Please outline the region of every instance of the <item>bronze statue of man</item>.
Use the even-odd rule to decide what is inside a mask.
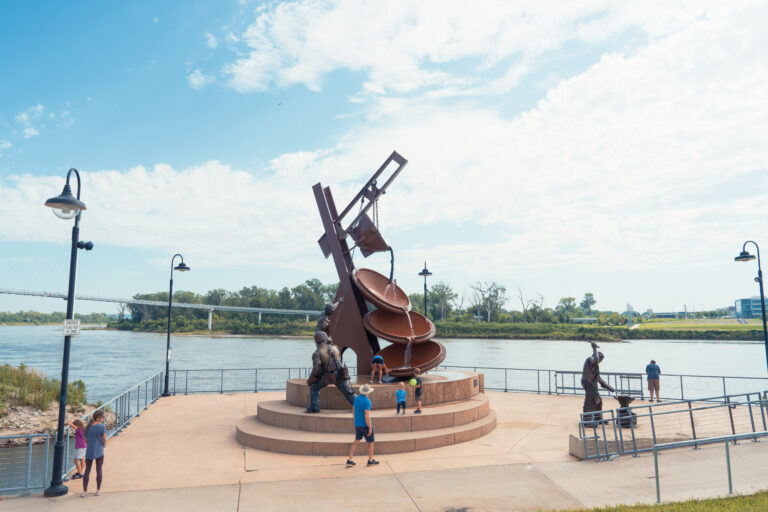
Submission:
[[[320,390],[330,384],[334,384],[344,395],[351,405],[356,397],[349,384],[349,376],[348,371],[342,360],[340,349],[333,342],[327,331],[330,324],[329,316],[335,311],[342,299],[334,304],[327,304],[318,322],[314,337],[316,345],[316,349],[312,356],[313,368],[306,382],[310,387],[310,406],[306,409],[306,413],[316,413],[320,411],[320,399],[319,394]]]
[[[585,391],[585,398],[583,408],[584,413],[594,412],[602,410],[602,400],[598,388],[598,384],[612,392],[616,391],[600,377],[599,363],[604,359],[604,354],[598,351],[598,346],[594,341],[591,345],[593,352],[592,356],[586,359],[583,369],[581,383]]]

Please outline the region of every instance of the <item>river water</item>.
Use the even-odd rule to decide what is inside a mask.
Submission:
[[[84,330],[72,340],[69,380],[81,379],[86,383],[89,401],[107,400],[163,369],[166,341],[166,336],[162,334],[99,330]],[[764,345],[758,342],[737,342],[645,340],[619,343],[601,343],[601,350],[607,357],[601,365],[602,371],[644,373],[645,365],[654,358],[666,374],[682,374],[767,377]],[[307,338],[173,336],[171,369],[197,369],[287,367],[310,367],[314,342]],[[584,361],[591,353],[589,343],[574,341],[472,339],[446,339],[441,341],[448,349],[445,365],[551,369],[580,371]],[[60,377],[63,342],[62,328],[57,326],[12,327],[4,325],[0,330],[0,364],[18,365],[22,363],[35,368],[52,377]],[[347,350],[345,360],[349,366],[355,366],[354,354]]]

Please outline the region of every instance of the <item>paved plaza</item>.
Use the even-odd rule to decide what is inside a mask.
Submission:
[[[466,443],[424,451],[377,456],[381,466],[367,468],[361,456],[355,468],[344,467],[345,457],[299,456],[267,452],[244,447],[235,440],[235,423],[244,416],[255,414],[258,401],[283,399],[283,391],[257,394],[192,395],[163,398],[151,406],[122,433],[109,441],[105,456],[103,496],[79,498],[81,480],[69,481],[70,495],[51,499],[38,495],[0,499],[0,511],[86,511],[90,510],[239,511],[250,510],[323,511],[383,509],[396,511],[497,510],[553,510],[627,503],[655,503],[653,455],[625,456],[610,462],[579,461],[568,454],[568,436],[576,432],[583,398],[495,392],[486,393],[498,418],[497,428],[490,434]],[[661,491],[664,502],[728,494],[724,447],[718,444],[698,450],[683,449],[668,451],[660,455]],[[734,490],[745,495],[768,487],[768,442],[743,442],[731,449]]]

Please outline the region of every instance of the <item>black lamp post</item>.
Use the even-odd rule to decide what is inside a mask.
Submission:
[[[172,303],[173,285],[173,271],[188,271],[191,269],[183,262],[183,256],[179,254],[175,254],[172,258],[171,265],[168,309],[167,340],[167,346],[165,368],[164,391],[161,396],[165,397],[170,396],[169,389],[169,364],[171,356],[170,342],[171,332]],[[174,262],[177,256],[181,259],[181,261],[178,266],[174,267]]]
[[[80,193],[81,183],[78,171],[73,168],[68,171],[66,178],[66,183],[61,194],[57,197],[48,199],[44,205],[53,209],[53,213],[58,217],[67,220],[74,218],[75,222],[72,232],[72,239],[67,302],[66,320],[73,320],[77,259],[77,253],[78,249],[92,250],[93,246],[92,242],[79,242],[79,223],[82,211],[86,209],[86,205],[80,200]],[[54,451],[52,479],[49,487],[44,490],[44,495],[48,497],[60,496],[67,493],[68,489],[63,483],[64,450],[65,446],[64,434],[67,396],[69,357],[70,353],[71,335],[65,335],[64,342],[57,433]],[[73,171],[77,179],[77,197],[73,196],[70,187],[70,177]]]
[[[422,271],[418,275],[424,277],[424,305],[425,317],[428,317],[427,302],[427,295],[428,291],[427,286],[427,276],[431,276],[433,274],[426,268],[426,262],[424,262],[424,267]]]
[[[758,275],[754,280],[759,283],[761,307],[763,328],[764,340],[766,355],[766,362],[768,365],[768,328],[766,324],[766,315],[764,291],[763,286],[762,273],[760,259],[759,247],[757,243],[751,240],[744,243],[741,253],[733,259],[738,262],[754,260],[756,257],[758,264]],[[748,243],[752,243],[756,249],[757,256],[751,254],[746,250],[746,246]]]

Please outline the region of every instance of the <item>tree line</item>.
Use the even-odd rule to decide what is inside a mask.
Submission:
[[[21,311],[17,312],[0,312],[0,323],[7,324],[29,324],[36,325],[62,323],[66,317],[65,312],[61,312],[43,313],[35,311]],[[96,313],[80,314],[76,313],[75,318],[80,319],[82,324],[107,324],[110,319],[110,315],[103,313]]]

